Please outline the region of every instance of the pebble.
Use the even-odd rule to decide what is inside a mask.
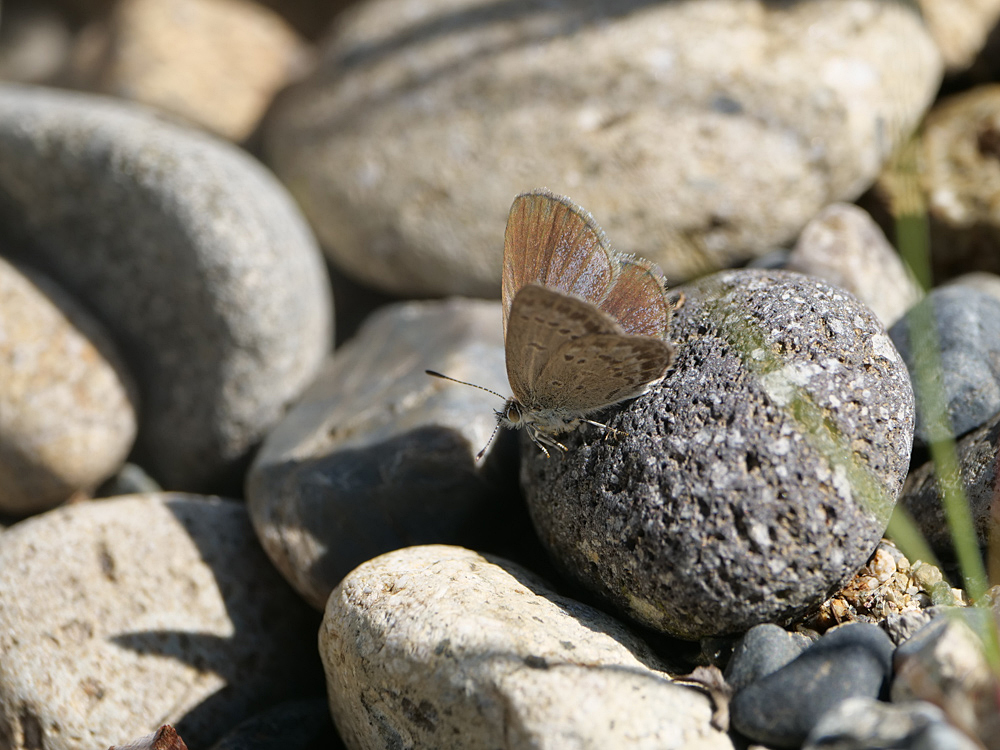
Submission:
[[[778,670],[798,656],[811,643],[807,637],[786,631],[777,625],[766,623],[752,627],[742,636],[735,647],[731,658],[725,669],[725,679],[735,693],[766,675]]]
[[[343,750],[344,746],[336,734],[325,697],[282,703],[242,722],[212,746],[210,750],[320,750]]]
[[[733,744],[725,732],[712,727],[712,704],[702,692],[671,683],[648,647],[612,618],[599,611],[554,593],[540,578],[513,563],[460,548],[434,545],[402,549],[366,562],[344,579],[329,599],[319,638],[331,711],[344,743],[353,750],[393,747],[472,750],[502,747],[519,750],[567,747],[732,750]]]
[[[734,695],[730,708],[733,728],[750,739],[780,748],[798,748],[821,717],[843,700],[853,697],[876,698],[886,693],[892,673],[893,645],[884,632],[873,624],[851,623],[830,631],[784,667],[752,683]]]
[[[8,750],[79,750],[111,746],[156,730],[163,723],[171,724],[192,748],[204,747],[261,706],[291,697],[311,683],[318,669],[314,650],[315,614],[293,594],[261,552],[243,504],[181,493],[127,497],[69,505],[19,523],[0,534],[0,746]]]
[[[499,287],[504,222],[514,194],[545,185],[587,207],[619,247],[657,262],[674,282],[755,257],[795,237],[811,216],[833,200],[853,200],[875,179],[886,156],[915,126],[938,89],[941,72],[940,56],[914,8],[873,0],[773,4],[758,0],[720,0],[710,3],[633,3],[557,1],[538,5],[483,6],[478,0],[369,0],[346,15],[322,50],[324,65],[281,97],[264,128],[265,158],[293,189],[336,265],[366,284],[400,295],[496,294]]]
[[[980,0],[956,3],[952,0],[917,0],[929,32],[940,51],[948,74],[954,74],[969,68],[986,45],[988,36],[1000,18],[1000,0]]]
[[[906,369],[875,315],[848,293],[812,277],[781,271],[728,271],[678,290],[684,294],[670,331],[678,347],[675,365],[662,384],[649,394],[599,419],[618,432],[610,436],[591,426],[564,436],[570,452],[553,461],[523,440],[521,479],[538,535],[562,570],[638,621],[686,640],[744,631],[759,623],[786,621],[817,605],[857,572],[878,544],[909,464],[913,411],[912,393]]]
[[[2,10],[2,18],[0,24],[0,80],[27,83],[41,83],[54,78],[62,71],[70,56],[71,33],[67,19],[46,3],[9,3]]]
[[[930,111],[920,131],[919,156],[921,166],[920,183],[924,190],[930,227],[930,239],[935,278],[947,278],[970,271],[1000,272],[1000,255],[994,251],[1000,239],[1000,218],[995,209],[1000,196],[1000,183],[996,178],[996,164],[1000,151],[1000,84],[979,86],[943,100]],[[881,178],[880,186],[893,178],[890,172]]]
[[[834,203],[822,210],[803,230],[786,264],[787,269],[820,277],[851,292],[870,307],[886,328],[891,326],[923,297],[922,291],[881,229],[864,210],[852,204]]]
[[[988,293],[1000,300],[1000,275],[981,271],[963,274],[948,281],[944,286],[960,286],[964,288],[971,288],[979,291]]]
[[[262,543],[276,565],[310,603],[322,610],[332,589],[357,565],[382,553],[412,544],[449,543],[495,551],[504,537],[520,547],[530,546],[531,530],[516,486],[516,467],[504,460],[504,450],[477,463],[475,454],[488,443],[496,425],[494,410],[504,404],[498,397],[472,387],[427,376],[427,368],[507,394],[500,303],[453,299],[391,305],[372,315],[353,339],[337,351],[308,391],[267,438],[248,474],[246,498]]]
[[[948,722],[944,714],[936,705],[923,701],[910,701],[900,704],[892,704],[869,698],[847,698],[822,716],[802,746],[802,750],[884,750],[888,748],[907,748],[911,750],[980,750],[981,746]]]
[[[894,702],[926,700],[942,708],[951,723],[982,742],[990,750],[1000,747],[1000,714],[997,701],[1000,694],[1000,681],[991,669],[984,651],[983,639],[987,629],[996,627],[996,622],[989,610],[969,609],[954,609],[946,615],[936,618],[896,649],[894,660],[896,676],[892,683],[891,696]]]
[[[938,380],[945,401],[947,414],[954,436],[961,436],[982,425],[1000,411],[1000,300],[987,293],[961,286],[937,287],[929,293],[922,305],[930,305],[934,315],[940,353],[939,366],[942,377]],[[914,352],[910,329],[914,314],[913,310],[889,330],[889,334],[913,377],[915,367],[925,367],[936,373],[938,368],[931,350],[925,346]],[[918,407],[914,436],[924,444],[931,440],[922,412]]]
[[[159,120],[145,109],[88,95],[7,84],[0,87],[0,220],[17,243],[8,247],[47,272],[96,313],[118,343],[138,383],[142,405],[136,459],[169,489],[239,488],[250,451],[313,378],[332,342],[332,313],[327,273],[310,230],[283,187],[258,162],[225,142]]]
[[[994,522],[1000,512],[996,491],[997,481],[997,448],[1000,442],[1000,412],[984,425],[957,441],[956,449],[966,501],[980,547],[988,547]],[[955,555],[950,526],[945,515],[932,461],[928,461],[909,473],[898,502],[909,514],[919,530],[936,554],[949,558]]]
[[[43,274],[0,258],[0,514],[22,516],[50,509],[78,493],[87,494],[122,465],[136,436],[137,408],[135,387],[108,333],[82,306]]]
[[[108,20],[92,25],[77,46],[77,58],[85,55],[96,62],[88,69],[76,71],[76,85],[164,109],[234,141],[243,140],[255,129],[275,93],[305,66],[305,52],[298,36],[278,14],[256,2],[232,0],[118,0]]]

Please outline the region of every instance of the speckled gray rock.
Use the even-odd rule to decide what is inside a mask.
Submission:
[[[938,90],[940,57],[914,9],[882,0],[771,3],[760,0],[719,0],[709,3],[652,3],[645,0],[535,0],[497,5],[483,0],[375,0],[356,5],[342,20],[324,52],[325,66],[279,99],[265,132],[268,160],[295,193],[338,266],[370,285],[404,294],[496,294],[499,287],[503,226],[512,197],[523,190],[545,185],[587,207],[622,248],[657,262],[674,281],[755,256],[794,237],[811,216],[832,200],[852,200],[871,183],[901,135],[908,134]]]
[[[101,98],[38,88],[4,85],[0,89],[0,227],[14,239],[4,248],[43,268],[92,309],[113,334],[137,380],[142,404],[137,447],[140,462],[168,487],[206,489],[228,486],[245,468],[246,455],[311,380],[330,346],[332,321],[327,273],[309,229],[281,184],[244,152],[196,131],[165,123],[144,109]]]
[[[247,497],[256,529],[275,564],[310,603],[322,610],[332,589],[353,568],[378,554],[413,544],[446,543],[497,551],[497,537],[520,522],[520,538],[531,537],[530,526],[518,497],[514,466],[508,467],[508,482],[491,454],[478,463],[474,456],[489,440],[496,424],[493,410],[504,402],[479,389],[427,376],[426,367],[507,394],[500,304],[493,302],[455,299],[446,301],[403,303],[378,310],[334,356],[300,401],[266,439],[247,477]]]
[[[69,505],[22,522],[0,534],[0,746],[8,750],[94,750],[138,737],[170,722],[192,748],[203,747],[261,706],[295,694],[317,670],[314,653],[315,616],[278,575],[259,548],[243,504],[189,495],[170,494],[129,497]]]
[[[26,267],[18,267],[0,258],[0,514],[25,515],[51,508],[78,492],[88,493],[122,465],[136,434],[136,389],[109,336],[86,310],[49,279]]]
[[[802,746],[802,750],[884,750],[888,748],[905,748],[909,750],[980,750],[981,746],[948,722],[940,708],[926,701],[912,701],[899,704],[892,704],[870,698],[848,698],[826,713],[813,728]]]
[[[923,297],[922,291],[878,225],[863,209],[851,204],[835,203],[825,208],[805,227],[785,265],[787,269],[817,276],[848,290],[869,306],[887,329],[904,315],[909,308]]]
[[[747,685],[777,670],[797,657],[810,643],[809,639],[801,634],[788,632],[776,625],[765,623],[752,628],[740,638],[726,667],[725,678],[734,691],[738,691]]]
[[[320,632],[320,652],[325,666],[331,711],[345,743],[353,750],[399,747],[434,750],[598,748],[666,750],[731,750],[733,745],[726,733],[713,728],[710,700],[700,692],[671,683],[648,647],[608,615],[552,592],[539,578],[515,564],[455,547],[427,546],[396,551],[367,562],[351,573],[331,595]]]
[[[1000,413],[985,425],[960,439],[956,446],[966,498],[979,545],[984,548],[988,545],[992,529],[1000,509],[1000,501],[997,496],[997,451],[1000,444]],[[909,513],[926,540],[937,554],[950,558],[955,554],[949,525],[945,515],[932,461],[928,461],[909,474],[898,501]]]
[[[822,716],[842,701],[851,697],[878,698],[886,693],[892,673],[893,644],[882,630],[873,624],[851,623],[830,631],[784,667],[749,685],[734,695],[730,708],[733,728],[751,739],[779,748],[798,748]]]
[[[559,565],[569,574],[639,621],[687,639],[742,631],[764,621],[780,622],[819,602],[843,584],[863,565],[878,543],[906,473],[912,440],[913,397],[906,369],[877,318],[851,294],[814,278],[789,272],[744,270],[719,273],[688,287],[670,330],[678,348],[675,367],[655,390],[616,413],[600,416],[619,433],[606,439],[596,427],[566,435],[569,452],[557,460],[546,459],[533,445],[523,445],[522,482],[537,531]]]
[[[921,305],[931,305],[936,325],[940,359],[935,360],[929,347],[914,348],[910,328],[914,315],[913,310],[890,329],[889,334],[913,375],[915,367],[922,367],[933,374],[942,390],[948,416],[954,436],[960,436],[984,424],[1000,411],[1000,300],[988,293],[963,286],[950,286],[933,289]],[[914,435],[918,441],[925,442],[931,438],[920,408],[918,408]]]

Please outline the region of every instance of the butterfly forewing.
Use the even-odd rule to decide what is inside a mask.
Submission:
[[[672,307],[667,297],[664,275],[657,265],[644,259],[621,256],[621,268],[605,298],[598,306],[618,321],[626,333],[637,335],[654,336],[666,338],[669,331],[669,319]]]
[[[505,353],[508,377],[514,395],[524,406],[545,405],[537,396],[537,388],[542,372],[561,348],[568,342],[595,335],[623,336],[622,329],[612,318],[586,302],[537,284],[528,284],[515,295],[512,305],[505,343]]]
[[[618,261],[605,236],[590,214],[567,199],[542,190],[517,195],[510,210],[505,237],[502,289],[505,335],[508,330],[513,299],[525,285],[535,283],[600,304],[618,270]]]
[[[616,334],[594,334],[565,342],[548,361],[533,385],[534,397],[548,408],[584,414],[642,394],[653,384],[663,378],[672,360],[674,350],[669,343],[657,337]]]

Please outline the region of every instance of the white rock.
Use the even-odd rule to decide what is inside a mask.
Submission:
[[[189,495],[163,494],[73,504],[24,521],[0,533],[0,746],[6,750],[93,750],[128,741],[170,722],[193,748],[207,747],[213,739],[261,706],[286,698],[315,670],[313,613],[291,591],[260,551],[243,504]]]
[[[341,735],[352,750],[396,747],[476,750],[480,748],[644,748],[697,750],[732,749],[728,735],[711,727],[712,707],[705,695],[670,682],[647,647],[611,617],[554,593],[538,577],[511,563],[456,547],[426,546],[400,550],[369,561],[351,573],[331,595],[320,635],[320,649],[326,670],[331,709]]]

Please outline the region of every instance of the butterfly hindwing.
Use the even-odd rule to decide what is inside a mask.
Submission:
[[[538,402],[534,396],[541,372],[564,344],[582,337],[601,334],[621,336],[623,331],[614,320],[589,303],[537,284],[529,284],[521,289],[513,300],[505,345],[505,352],[508,377],[514,395],[522,404],[530,405]]]

